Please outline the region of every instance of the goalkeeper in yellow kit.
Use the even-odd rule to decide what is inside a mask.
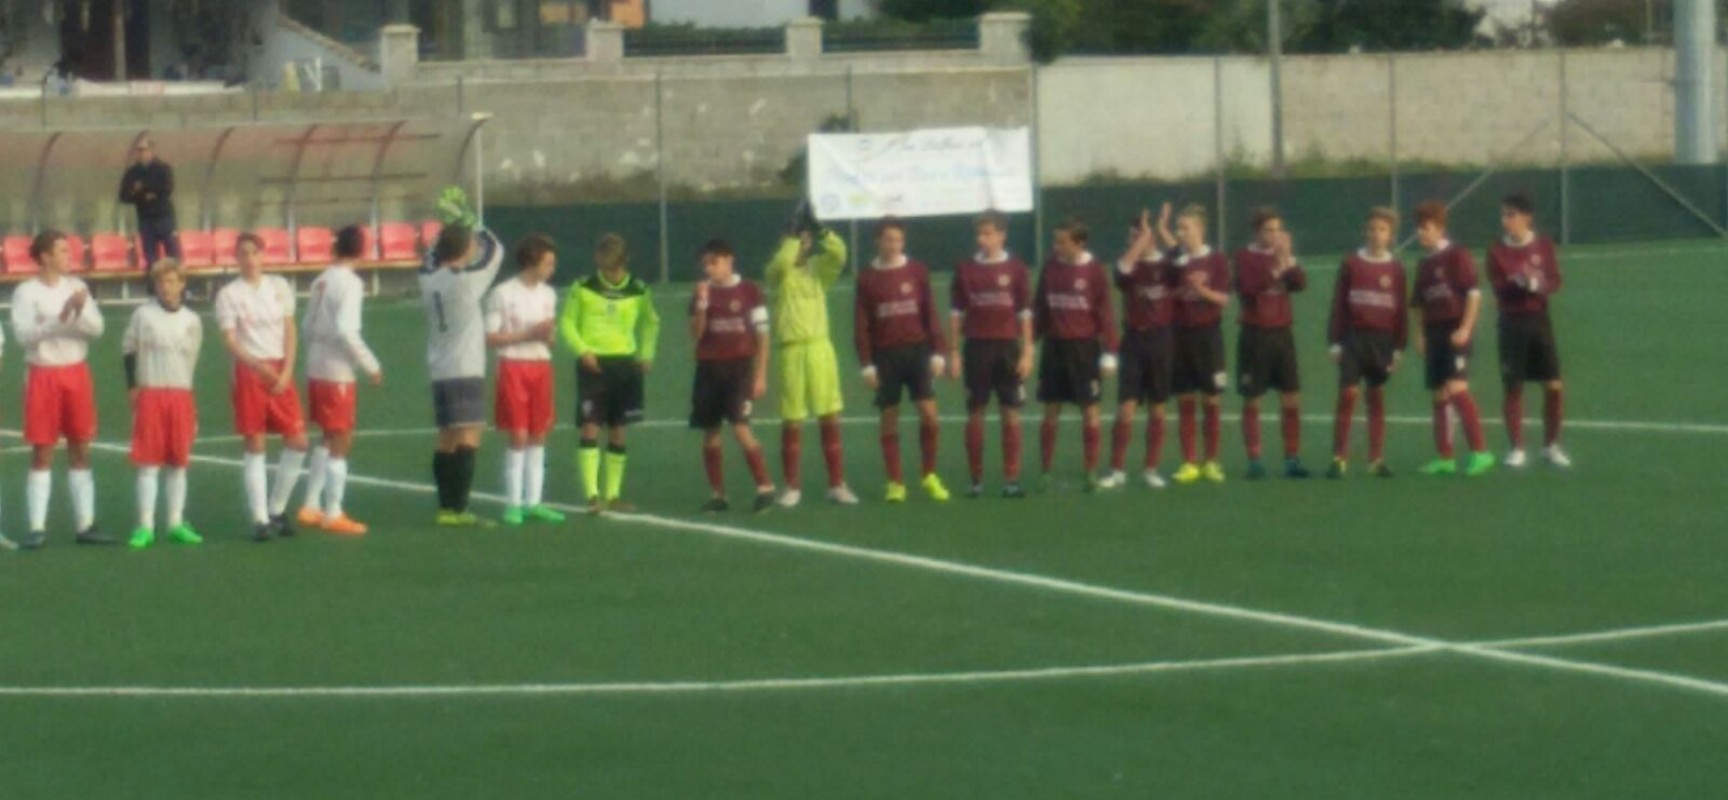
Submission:
[[[806,205],[801,205],[790,229],[767,268],[766,283],[772,293],[771,316],[777,366],[776,379],[782,420],[782,465],[787,488],[777,503],[784,508],[796,507],[802,498],[800,474],[803,424],[812,414],[818,418],[824,459],[829,477],[828,501],[843,505],[857,505],[858,499],[845,483],[840,424],[843,403],[837,357],[830,335],[827,294],[845,269],[847,254],[845,240],[821,225]]]

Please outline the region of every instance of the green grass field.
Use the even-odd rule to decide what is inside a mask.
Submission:
[[[695,435],[683,428],[692,358],[680,325],[670,323],[650,386],[650,423],[633,432],[629,491],[645,515],[509,531],[451,532],[430,527],[429,406],[420,356],[422,321],[413,303],[379,302],[368,314],[368,335],[388,365],[386,388],[364,390],[350,510],[375,528],[363,541],[311,535],[265,545],[248,543],[221,351],[212,338],[201,369],[204,427],[190,509],[208,544],[137,552],[74,548],[59,480],[49,548],[0,558],[0,792],[9,798],[880,797],[1707,797],[1728,792],[1728,555],[1719,299],[1728,292],[1728,252],[1716,242],[1570,250],[1557,315],[1570,390],[1572,472],[1536,468],[1473,482],[1416,477],[1431,448],[1418,372],[1397,376],[1390,454],[1398,479],[1252,483],[1089,496],[1072,489],[1029,499],[910,503],[703,518],[694,512],[706,493]],[[134,525],[117,332],[129,310],[109,308],[111,334],[94,355],[102,385],[101,522],[116,534]],[[1333,388],[1322,335],[1325,277],[1299,303],[1308,393],[1307,460],[1325,463]],[[851,482],[869,501],[880,494],[882,472],[863,388],[852,380],[847,445]],[[573,435],[566,423],[555,437],[550,485],[555,499],[574,504]],[[5,531],[22,530],[22,454],[5,456]],[[958,424],[946,426],[942,469],[955,487],[965,478]],[[1500,400],[1491,354],[1476,369],[1478,398],[1495,418]],[[16,415],[21,358],[10,350],[0,407]],[[496,492],[502,451],[490,437],[478,488]],[[1078,474],[1078,429],[1064,430],[1062,464]],[[678,322],[687,287],[666,288],[659,305]],[[727,450],[736,501],[749,496],[741,462]],[[1235,425],[1226,427],[1227,467],[1243,467]],[[570,364],[561,364],[560,407],[571,406]],[[959,412],[957,387],[943,386],[944,409]],[[851,319],[839,297],[836,330]],[[1493,353],[1490,324],[1478,352]]]

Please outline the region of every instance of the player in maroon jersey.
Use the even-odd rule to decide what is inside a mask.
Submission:
[[[1433,431],[1439,458],[1421,469],[1427,475],[1452,475],[1458,473],[1449,409],[1456,411],[1472,452],[1464,470],[1466,475],[1474,478],[1494,469],[1495,457],[1487,451],[1479,411],[1468,384],[1468,365],[1482,300],[1476,266],[1468,250],[1447,239],[1448,209],[1441,202],[1429,201],[1416,206],[1416,237],[1426,254],[1417,265],[1410,304],[1419,311],[1423,323],[1417,332],[1417,349],[1425,358],[1425,386],[1433,395]]]
[[[1025,400],[1024,382],[1032,372],[1034,335],[1029,268],[1006,251],[1007,222],[1001,214],[988,211],[975,222],[977,254],[957,267],[951,287],[951,368],[954,376],[962,379],[966,389],[968,417],[965,436],[970,478],[968,497],[977,498],[983,495],[983,457],[985,438],[985,414],[993,397],[999,408],[1003,454],[1003,498],[1025,498],[1020,479],[1023,434],[1021,410]]]
[[[1499,351],[1505,396],[1504,417],[1512,447],[1504,461],[1508,467],[1521,468],[1527,463],[1523,441],[1522,396],[1525,382],[1541,382],[1544,387],[1545,459],[1556,467],[1570,467],[1570,459],[1560,444],[1563,410],[1563,384],[1558,350],[1548,308],[1550,299],[1563,285],[1553,241],[1534,230],[1534,203],[1522,193],[1507,196],[1502,203],[1501,219],[1504,236],[1488,250],[1488,271],[1499,306]]]
[[[1251,223],[1256,240],[1235,255],[1236,289],[1242,303],[1237,354],[1238,392],[1243,398],[1242,424],[1249,465],[1246,476],[1250,480],[1264,479],[1267,473],[1262,460],[1259,400],[1269,389],[1279,391],[1286,478],[1299,479],[1311,475],[1300,461],[1301,433],[1300,384],[1290,294],[1303,291],[1307,283],[1305,271],[1294,256],[1292,242],[1281,215],[1275,209],[1263,208],[1255,212]]]
[[[1363,383],[1367,383],[1370,473],[1387,479],[1393,475],[1384,460],[1386,413],[1384,388],[1398,364],[1407,343],[1408,309],[1405,272],[1391,249],[1397,222],[1397,213],[1387,208],[1373,208],[1368,217],[1364,247],[1347,257],[1340,268],[1329,323],[1330,358],[1339,366],[1340,379],[1335,421],[1334,458],[1326,476],[1338,480],[1346,474],[1352,416]]]
[[[1151,488],[1162,489],[1167,484],[1157,470],[1165,436],[1165,405],[1171,393],[1174,346],[1172,326],[1176,290],[1182,285],[1181,274],[1158,248],[1158,230],[1167,230],[1171,208],[1165,203],[1155,230],[1149,211],[1143,211],[1130,227],[1128,251],[1117,262],[1113,277],[1123,302],[1123,327],[1117,415],[1113,429],[1110,473],[1100,480],[1100,488],[1113,489],[1126,485],[1125,466],[1136,414],[1141,405],[1148,405],[1143,481]]]
[[[736,275],[734,250],[725,241],[713,240],[703,246],[700,254],[707,280],[698,284],[690,309],[690,332],[696,343],[697,364],[692,396],[691,427],[703,431],[703,461],[713,496],[702,508],[707,513],[728,511],[723,472],[723,426],[729,423],[743,452],[757,490],[753,510],[759,514],[774,507],[775,490],[760,443],[749,426],[754,403],[765,394],[770,342],[768,312],[761,287]]]
[[[1096,489],[1101,435],[1102,380],[1116,371],[1118,342],[1106,271],[1087,248],[1090,234],[1086,224],[1072,218],[1054,229],[1053,254],[1041,273],[1033,301],[1034,331],[1045,343],[1040,369],[1038,399],[1045,407],[1040,440],[1043,480],[1047,489],[1054,484],[1051,473],[1062,406],[1075,405],[1082,410],[1085,483],[1088,490]]]
[[[1178,398],[1180,435],[1184,464],[1173,476],[1178,484],[1193,484],[1203,479],[1219,484],[1226,479],[1219,460],[1222,425],[1222,394],[1228,382],[1221,320],[1230,298],[1230,273],[1227,258],[1207,245],[1206,212],[1202,206],[1190,205],[1178,215],[1176,239],[1180,249],[1174,264],[1182,272],[1183,283],[1177,294],[1175,313],[1175,361],[1172,386]],[[1203,467],[1196,449],[1196,416],[1203,404],[1205,459]]]
[[[927,265],[907,257],[905,223],[890,217],[879,223],[876,230],[877,256],[869,267],[859,273],[855,295],[855,343],[865,382],[876,393],[875,404],[880,413],[880,439],[887,475],[886,502],[900,503],[906,500],[899,435],[899,408],[903,394],[911,396],[919,417],[922,489],[933,500],[944,503],[951,496],[936,472],[940,426],[933,382],[945,372],[945,344],[933,297]]]

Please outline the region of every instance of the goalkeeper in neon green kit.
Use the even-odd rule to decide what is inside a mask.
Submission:
[[[771,316],[777,366],[776,379],[782,420],[782,465],[787,488],[778,501],[783,509],[797,506],[801,498],[802,423],[813,414],[819,421],[822,449],[829,477],[828,500],[841,505],[856,505],[859,500],[845,483],[840,424],[843,403],[837,356],[830,336],[827,293],[845,269],[847,254],[845,242],[837,234],[823,227],[806,204],[800,206],[790,229],[767,268],[766,283],[772,293]]]

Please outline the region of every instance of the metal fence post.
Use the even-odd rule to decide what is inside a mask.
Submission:
[[[657,68],[654,79],[657,196],[659,229],[658,233],[660,257],[660,283],[670,282],[670,253],[668,178],[664,123],[664,104],[663,71]]]
[[[844,77],[844,83],[846,106],[846,129],[848,133],[859,133],[854,93],[855,89],[854,76],[854,68],[848,64]],[[851,262],[847,267],[855,269],[860,262],[858,243],[858,221],[854,218],[849,223],[848,257]]]
[[[1227,183],[1224,141],[1224,116],[1225,102],[1223,80],[1223,56],[1214,56],[1214,134],[1216,223],[1214,232],[1215,246],[1221,251],[1227,250],[1226,233],[1228,221],[1227,206]]]
[[[1572,123],[1569,113],[1568,91],[1569,87],[1566,51],[1563,47],[1558,49],[1558,104],[1560,120],[1559,143],[1559,170],[1560,242],[1563,246],[1571,244],[1571,207],[1569,162],[1570,158],[1569,143],[1569,133]]]
[[[1036,265],[1043,257],[1044,251],[1045,212],[1044,183],[1041,154],[1042,138],[1040,100],[1037,63],[1027,67],[1031,115],[1033,176],[1034,186],[1034,228],[1033,239],[1035,252],[1025,261]]]
[[[1387,62],[1388,95],[1389,169],[1389,184],[1390,198],[1389,207],[1396,212],[1401,210],[1401,183],[1398,126],[1398,106],[1399,100],[1397,74],[1396,53],[1388,53]]]

